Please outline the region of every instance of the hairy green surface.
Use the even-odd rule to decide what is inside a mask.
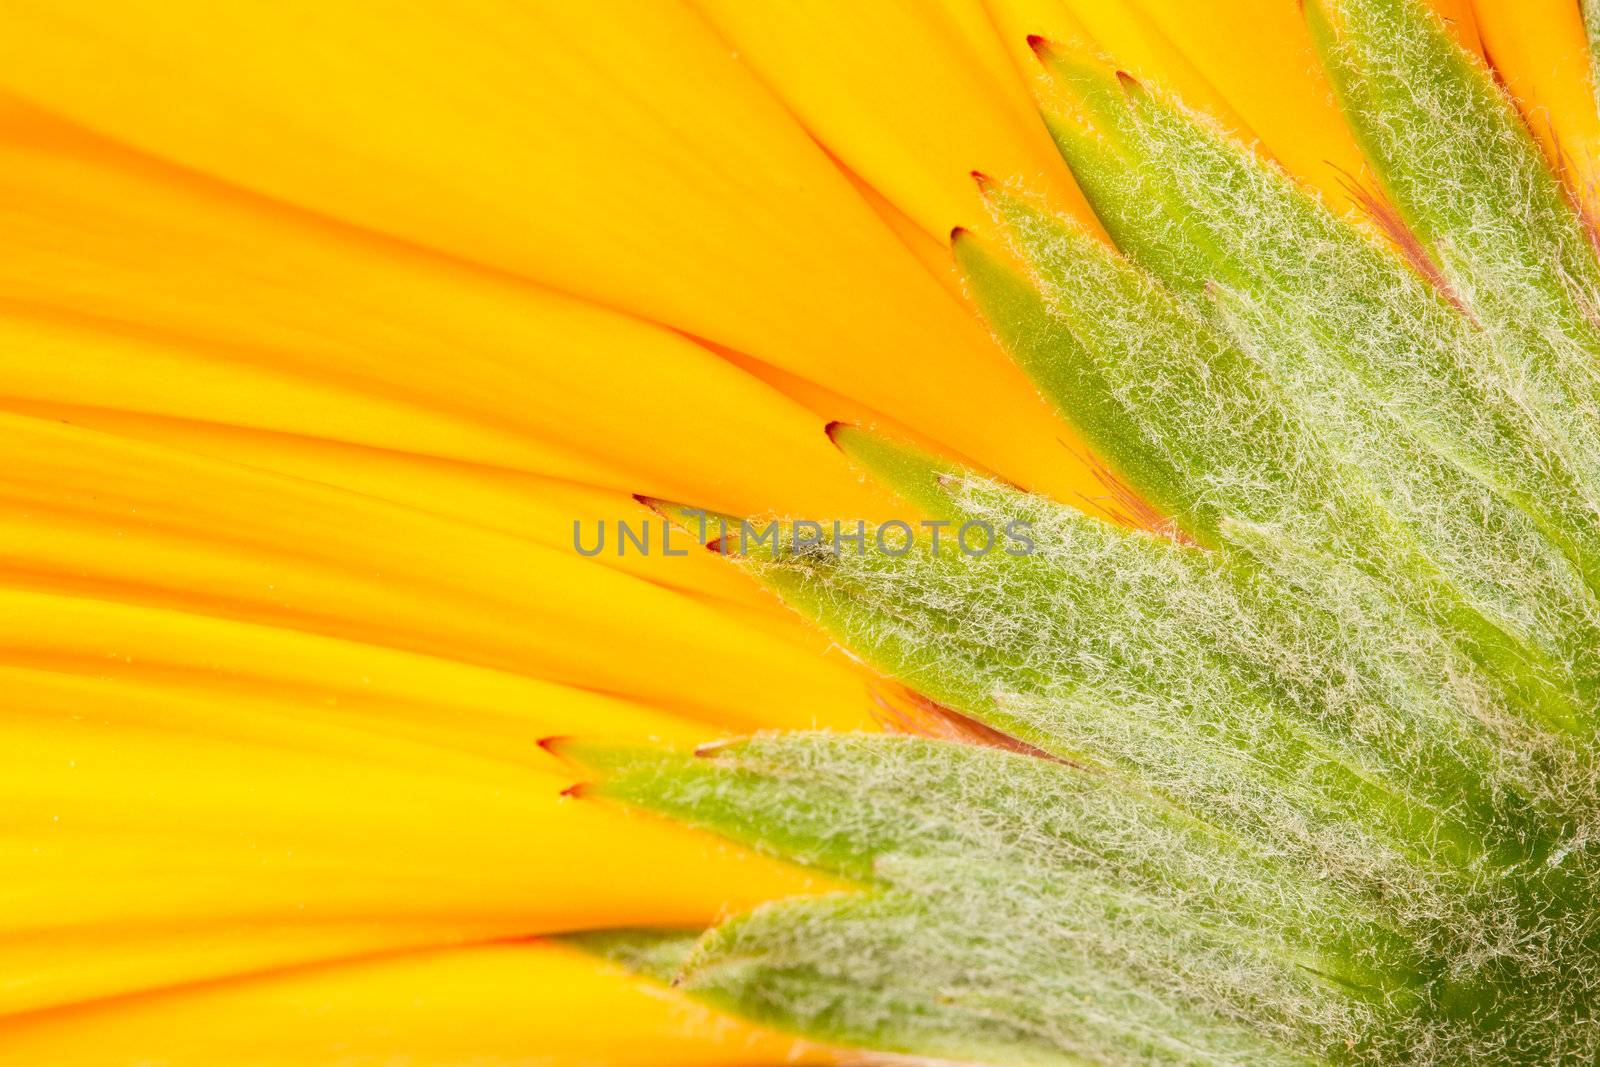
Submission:
[[[1600,107],[1600,0],[1581,0],[1581,8],[1591,60],[1591,73],[1595,76],[1593,82],[1597,108]]]
[[[1307,20],[1339,101],[1393,210],[1384,230],[1339,215],[1181,103],[1067,47],[1038,46],[1050,82],[1044,118],[1116,248],[1001,179],[982,179],[993,229],[955,234],[954,256],[994,334],[1101,458],[1142,531],[1092,518],[853,427],[829,429],[850,459],[933,517],[1027,529],[1031,552],[934,552],[924,537],[897,555],[824,540],[795,551],[750,545],[732,559],[879,672],[1019,743],[1015,752],[908,736],[789,735],[757,738],[691,755],[570,745],[607,798],[651,809],[860,883],[860,891],[770,904],[689,939],[645,932],[608,935],[589,946],[725,1008],[820,1039],[896,1055],[998,1064],[1588,1063],[1600,1060],[1600,766],[1600,266],[1584,222],[1496,83],[1416,0],[1307,0]]]

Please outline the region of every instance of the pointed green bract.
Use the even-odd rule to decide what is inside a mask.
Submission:
[[[1327,886],[1286,876],[1276,863],[1174,809],[1103,776],[1024,756],[908,738],[789,735],[717,748],[702,758],[601,754],[603,794],[636,801],[786,856],[875,881],[868,894],[773,905],[708,935],[674,978],[678,985],[773,1023],[828,1039],[901,1051],[1007,1063],[1066,1063],[1108,1047],[1145,1055],[1163,1047],[1245,1051],[1262,1062],[1300,1062],[1285,1033],[1327,1043],[1351,1033],[1347,1016],[1369,1020],[1414,1002],[1404,942]],[[1138,1004],[1158,995],[1171,1001],[1166,1017],[1184,1021],[1184,1033],[1170,1036]],[[1018,969],[1014,960],[1052,958],[1056,965]],[[1204,977],[1207,962],[1228,977]],[[1198,879],[1210,888],[1202,897],[1191,892]]]
[[[955,522],[962,519],[950,495],[940,487],[948,480],[964,476],[969,472],[955,464],[940,461],[884,436],[844,423],[834,423],[828,428],[829,437],[851,462],[890,488],[900,497],[938,519]]]
[[[1047,212],[1024,196],[991,187],[987,198],[1015,253],[1034,273],[1026,284],[1012,280],[1005,307],[997,306],[995,278],[956,252],[976,302],[991,322],[1008,309],[1012,320],[1037,320],[1025,349],[997,323],[1002,340],[1069,420],[1084,427],[1091,444],[1110,457],[1130,456],[1116,467],[1136,489],[1175,518],[1179,528],[1205,545],[1218,546],[1222,521],[1229,516],[1295,526],[1313,544],[1325,538],[1316,525],[1376,540],[1382,535],[1360,511],[1363,503],[1357,472],[1342,469],[1268,376],[1241,351],[1234,340],[1146,272],[1103,245],[1076,222]]]
[[[1600,364],[1592,356],[1600,347],[1600,264],[1582,218],[1510,102],[1480,63],[1465,53],[1417,0],[1314,0],[1306,8],[1315,39],[1347,115],[1388,193],[1451,289],[1484,333],[1471,348],[1474,373],[1490,383],[1479,402],[1488,405],[1501,393],[1522,417],[1505,422],[1504,434],[1517,437],[1521,464],[1541,478],[1497,478],[1527,511],[1543,516],[1543,530],[1565,548],[1593,586],[1600,571],[1600,544],[1594,531],[1600,509]]]
[[[1260,471],[1258,503],[1278,497],[1308,543],[1342,558],[1360,559],[1367,570],[1408,590],[1408,599],[1462,636],[1477,658],[1519,692],[1531,715],[1586,733],[1593,730],[1595,601],[1582,570],[1588,536],[1570,470],[1541,448],[1517,399],[1492,372],[1491,342],[1392,251],[1333,216],[1276,169],[1149,88],[1129,86],[1117,118],[1117,142],[1137,148],[1136,167],[1098,161],[1097,180],[1084,188],[1126,252],[1231,335],[1288,407],[1283,424],[1305,428],[1318,448],[1253,456],[1248,470]],[[1096,150],[1095,130],[1062,137],[1071,122],[1054,124],[1067,158]],[[1300,478],[1267,477],[1290,466]]]
[[[1452,723],[1452,708],[1431,694],[1449,678],[1453,700],[1481,706],[1494,702],[1493,689],[1435,633],[1415,628],[1402,648],[1442,668],[1406,677],[1387,635],[1407,614],[1357,573],[1343,573],[1339,600],[1321,603],[1258,574],[1254,565],[1115,527],[990,483],[971,479],[959,487],[965,514],[995,526],[1024,522],[1035,544],[1029,555],[912,552],[900,557],[835,553],[825,546],[806,556],[750,564],[756,576],[819,621],[866,660],[969,715],[1056,755],[1134,769],[1178,795],[1224,800],[1216,816],[1264,820],[1283,796],[1302,796],[1304,810],[1334,809],[1358,799],[1358,811],[1391,813],[1406,833],[1423,833],[1419,821],[1430,808],[1412,792],[1470,780],[1472,764],[1457,766],[1463,749],[1487,760],[1500,740],[1469,724]],[[1385,697],[1395,736],[1437,748],[1436,759],[1417,750],[1364,752],[1352,746],[1347,721],[1357,708],[1344,700],[1354,671],[1395,689]],[[1472,796],[1437,794],[1436,804],[1485,810],[1480,788]],[[1302,661],[1313,639],[1328,658],[1320,683]],[[1298,578],[1327,572],[1326,561],[1300,560]],[[1442,848],[1461,832],[1454,819],[1441,820]],[[1370,649],[1351,640],[1359,625],[1372,631]],[[1370,732],[1376,708],[1364,703],[1358,711]],[[1502,730],[1513,730],[1513,715],[1502,710]]]
[[[1162,515],[1172,516],[1187,533],[1203,537],[1214,532],[1206,514],[1196,512],[1186,491],[1181,469],[1148,438],[1114,388],[1114,384],[1092,350],[1080,342],[1037,287],[975,239],[963,234],[952,241],[955,258],[982,313],[1003,345],[1038,384],[1045,395],[1079,431],[1114,477],[1133,488]]]
[[[1453,292],[1479,322],[1527,347],[1523,358],[1542,359],[1542,370],[1560,373],[1592,399],[1597,378],[1585,360],[1569,361],[1577,345],[1593,348],[1600,329],[1592,317],[1600,291],[1600,267],[1578,210],[1503,90],[1477,58],[1466,53],[1418,0],[1309,0],[1306,9],[1312,35],[1350,125],[1367,152],[1386,193],[1437,264]],[[1559,344],[1563,352],[1538,351]]]
[[[1135,1062],[1315,1063],[1314,1057],[1295,1051],[1295,1036],[1332,1046],[1350,1029],[1336,1012],[1306,1020],[1308,1009],[1327,1007],[1311,991],[1328,985],[1295,962],[1273,957],[1242,938],[1237,943],[1105,881],[1068,877],[1029,898],[974,894],[1041,871],[995,867],[988,886],[968,880],[936,885],[923,894],[893,893],[763,910],[717,929],[679,988],[762,1021],[840,1043],[969,1063],[1056,1065],[1104,1062],[1109,1057]],[[1225,983],[1186,984],[1198,974],[1231,976]],[[936,868],[917,872],[931,883],[942,871]],[[970,907],[977,900],[990,906],[981,914]]]
[[[638,974],[669,984],[676,981],[701,936],[699,932],[665,929],[634,929],[630,930],[601,930],[563,936],[560,940],[575,947],[602,957]]]
[[[1501,1003],[1498,972],[1452,972],[1454,959],[1494,959],[1505,939],[1530,936],[1553,912],[1585,898],[1599,873],[1571,860],[1571,837],[1590,816],[1595,775],[1586,751],[1520,716],[1516,703],[1457,646],[1449,630],[1419,624],[1409,605],[1353,563],[1339,564],[1273,527],[1226,519],[1219,528],[1221,548],[1207,550],[1120,528],[981,478],[919,462],[905,446],[869,445],[857,430],[854,451],[895,457],[887,469],[949,497],[942,511],[993,524],[1025,522],[1033,551],[1017,555],[912,549],[902,554],[855,553],[823,540],[800,552],[745,555],[741,564],[876,668],[976,719],[1084,769],[1075,771],[1211,837],[1209,856],[1229,847],[1272,858],[1269,880],[1281,891],[1337,887],[1349,912],[1331,931],[1361,915],[1386,964],[1343,944],[1318,943],[1315,970],[1341,990],[1382,990],[1381,1004],[1447,1020],[1452,1048],[1484,1039],[1455,1014]],[[943,832],[899,809],[862,821],[886,796],[887,784],[789,793],[801,777],[790,762],[765,763],[737,745],[710,757],[588,758],[611,771],[601,790],[859,880],[884,883],[885,858],[944,849],[952,820]],[[1389,1048],[1417,1039],[1410,1016],[1371,1025],[1369,1039]],[[905,803],[927,808],[949,801],[953,790],[926,772]],[[809,1033],[883,1043],[884,1035],[790,1019]],[[988,800],[1022,828],[1026,808],[997,797]],[[1209,886],[1210,906],[1221,907],[1242,890]],[[787,940],[782,923],[751,926]],[[1562,864],[1557,891],[1546,868]]]
[[[1016,752],[908,737],[799,735],[751,738],[694,755],[574,746],[602,798],[653,810],[856,883],[858,890],[766,905],[687,942],[641,931],[594,947],[726,1008],[812,1037],[912,1056],[997,1064],[1579,1063],[1599,1060],[1600,761],[1600,607],[1596,607],[1597,273],[1582,225],[1506,100],[1417,0],[1310,0],[1306,15],[1342,104],[1408,230],[1339,218],[1287,176],[1160,91],[1119,75],[1080,48],[1035,42],[1048,76],[1045,121],[1117,248],[1045,210],[1025,192],[985,178],[995,234],[957,233],[953,253],[993,333],[1093,449],[1141,531],[1098,520],[852,426],[829,431],[850,460],[934,518],[853,533],[795,522],[729,556],[879,673],[1021,745]],[[955,533],[978,525],[1013,535],[974,553]]]

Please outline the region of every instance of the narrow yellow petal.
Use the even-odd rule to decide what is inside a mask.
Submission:
[[[108,409],[23,401],[0,395],[0,409],[130,437],[343,488],[562,550],[572,549],[577,522],[584,544],[592,544],[595,530],[602,524],[611,530],[621,521],[636,530],[661,522],[626,493],[517,471],[298,435]],[[608,550],[592,557],[597,563],[685,592],[757,608],[775,603],[754,582],[710,553],[619,552],[608,542]]]
[[[484,759],[566,778],[573,770],[539,745],[542,738],[572,734],[686,749],[717,737],[720,732],[681,718],[579,690],[542,683],[500,687],[536,704],[503,709],[474,707],[468,698],[451,705],[445,693],[395,693],[396,682],[364,675],[355,686],[328,669],[321,690],[296,689],[280,676],[243,673],[222,677],[184,668],[182,655],[111,665],[74,655],[90,643],[83,640],[25,641],[6,631],[11,644],[0,667],[8,706],[33,716],[92,717],[93,722],[197,736],[433,772],[475,767]],[[4,606],[38,608],[36,624],[83,620],[88,625],[154,621],[152,613],[114,606],[79,608],[82,600],[4,593]],[[114,647],[116,656],[132,661],[136,641],[123,641]],[[383,657],[360,656],[357,661],[364,670],[383,666]],[[471,681],[470,672],[448,672],[452,680]],[[197,654],[204,655],[215,646],[202,642]],[[302,677],[314,672],[302,665]]]
[[[113,923],[9,935],[0,944],[0,1013],[40,1012],[103,998],[123,996],[185,984],[373,954],[483,942],[505,936],[506,922],[500,918],[390,922],[352,919],[296,922],[292,916],[280,921],[254,919],[144,927]],[[0,1018],[0,1036],[16,1023],[11,1019]]]
[[[1576,194],[1592,216],[1600,216],[1600,115],[1596,109],[1593,71],[1579,4],[1573,0],[1472,0],[1486,55],[1515,99],[1528,124],[1551,158],[1561,166]]]
[[[758,1064],[818,1065],[838,1061],[827,1051],[720,1014],[677,993],[565,948],[534,942],[410,954],[310,969],[38,1014],[0,1027],[0,1060],[54,1067],[122,1067],[129,1063],[159,1063],[167,1067],[304,1067],[309,1064],[406,1064],[410,1067],[568,1067],[751,1067]]]
[[[1259,139],[1265,151],[1292,173],[1322,192],[1332,205],[1354,206],[1348,183],[1362,174],[1363,157],[1334,103],[1330,86],[1320,69],[1297,0],[1132,0],[1133,6],[1145,12],[1170,42],[1178,46],[1198,71],[1220,93]]]
[[[871,718],[860,676],[840,661],[817,661],[812,649],[768,633],[740,632],[708,605],[577,555],[359,495],[105,435],[16,416],[0,416],[0,552],[9,584],[254,622],[420,653],[695,710],[707,720],[734,726],[863,725]]]
[[[944,26],[942,11],[929,7],[859,4],[841,0],[695,0],[695,5],[835,156],[942,243],[952,227],[983,217],[984,209],[969,175],[973,169],[1021,177],[1061,209],[1087,219],[1091,214],[1032,107],[1002,90],[980,57]]]
[[[1074,42],[1104,52],[1130,73],[1176,92],[1190,106],[1206,112],[1247,142],[1254,139],[1246,123],[1196,68],[1138,8],[1123,4],[1078,3],[1071,0],[984,0],[998,32],[1011,46],[1013,57],[1030,80],[1038,76],[1039,62],[1026,40],[1032,34],[1059,42]]]
[[[741,511],[783,510],[803,514],[854,513],[872,504],[802,410],[680,335],[499,276],[379,241],[163,168],[36,121],[0,143],[0,193],[11,207],[0,221],[0,239],[11,252],[0,265],[0,297],[37,310],[0,321],[0,362],[6,393],[14,398],[114,408],[271,430],[517,469]],[[741,442],[759,461],[728,463]]]
[[[158,681],[77,676],[54,670],[0,669],[0,871],[0,962],[0,1012],[31,1010],[75,999],[372,949],[617,925],[701,925],[767,898],[835,888],[831,883],[671,823],[563,792],[572,774],[530,740],[495,755],[458,751],[303,706],[290,699],[239,692],[226,702],[205,700]],[[135,942],[135,958],[74,974],[43,950],[55,933],[64,934],[66,950],[92,959],[94,930]],[[260,935],[272,928],[292,931],[277,942]],[[196,940],[223,950],[208,956]]]
[[[408,739],[441,749],[518,760],[531,756],[534,742],[548,735],[579,733],[623,740],[653,739],[682,746],[701,742],[720,731],[704,723],[664,714],[624,700],[460,662],[294,630],[89,597],[0,588],[0,660],[14,670],[33,669],[66,679],[114,681],[136,692],[152,689],[208,714],[213,734],[250,737],[269,722],[276,731],[303,731],[318,724],[324,737],[357,737],[366,753],[373,737]]]
[[[952,451],[948,447],[875,409],[864,406],[825,387],[776,369],[759,364],[735,353],[729,353],[728,358],[813,410],[820,417],[875,428],[932,454],[974,467],[971,458]],[[914,509],[903,501],[897,501],[897,517],[905,518]],[[1062,440],[1075,440],[1070,428],[1063,428]]]
[[[970,0],[931,0],[926,6],[930,23],[936,23],[939,30],[952,37],[982,66],[999,92],[1008,96],[1019,110],[1031,114],[1037,111],[1036,100],[1030,88],[1035,74],[1032,66],[1019,66],[1010,44],[997,29],[985,2],[974,3]]]
[[[1069,497],[1093,482],[1056,444],[1059,423],[1016,369],[861,200],[808,134],[699,15],[672,4],[638,4],[623,22],[602,5],[467,0],[450,20],[406,18],[385,4],[128,2],[52,1],[13,9],[0,48],[0,83],[28,100],[144,150],[282,201],[630,311],[808,377],[891,414],[1029,486]],[[523,399],[513,369],[492,380],[502,408]],[[539,77],[530,79],[522,56],[540,55]],[[181,245],[185,261],[210,265],[193,246]],[[128,239],[141,258],[150,243]]]
[[[864,201],[927,271],[955,300],[963,301],[965,296],[961,281],[950,253],[947,239],[937,239],[920,226],[880,192],[840,163],[840,170],[850,181]],[[834,411],[828,418],[843,417]]]
[[[1483,45],[1474,8],[1475,0],[1424,0],[1442,19],[1459,44],[1471,52],[1483,56]]]

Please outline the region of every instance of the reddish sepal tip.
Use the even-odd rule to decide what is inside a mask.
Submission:
[[[572,740],[568,735],[549,735],[536,740],[538,747],[551,754],[559,757],[563,746]]]
[[[729,544],[730,538],[725,536],[712,539],[705,544],[705,549],[720,556],[736,556],[741,555]]]

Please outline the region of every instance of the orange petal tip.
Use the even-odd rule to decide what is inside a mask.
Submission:
[[[549,735],[540,738],[535,742],[537,746],[553,756],[564,759],[563,748],[573,739],[568,735]]]

